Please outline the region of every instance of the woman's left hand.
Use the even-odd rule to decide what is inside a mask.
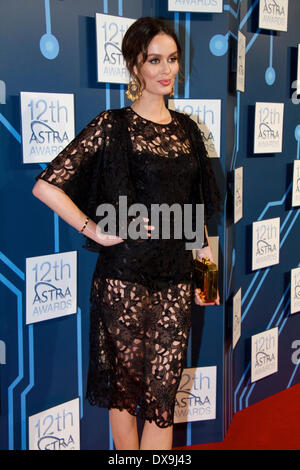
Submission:
[[[217,291],[217,297],[214,301],[207,303],[206,303],[201,300],[200,293],[200,289],[195,289],[195,298],[194,296],[195,302],[196,304],[202,306],[220,305],[219,291],[218,293]]]
[[[214,301],[205,303],[201,300],[200,293],[200,289],[196,288],[195,290],[195,294],[194,299],[196,304],[202,306],[220,305],[220,303],[219,290],[217,293],[217,297]],[[197,258],[207,258],[212,262],[214,262],[212,252],[210,246],[207,246],[199,250],[197,250]]]

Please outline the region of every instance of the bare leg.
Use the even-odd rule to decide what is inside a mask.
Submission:
[[[146,388],[145,399],[157,421],[145,421],[140,447],[141,450],[172,450],[173,439],[172,410],[171,404],[176,397],[176,392],[178,388],[183,367],[183,361],[188,341],[189,330],[191,321],[191,285],[186,283],[179,284],[156,292],[151,297],[151,314],[147,325],[145,343],[146,354],[145,373]]]
[[[140,450],[172,450],[173,434],[173,425],[166,428],[161,428],[157,426],[154,422],[145,421],[142,437],[141,439]]]
[[[139,442],[138,437],[136,417],[129,414],[126,410],[110,409],[109,413],[110,415],[110,423],[114,441],[115,446],[117,450],[139,450]]]
[[[143,306],[146,290],[142,287],[129,282],[113,279],[107,279],[104,287],[101,308],[105,319],[105,323],[115,353],[116,365],[113,374],[113,386],[118,391],[119,403],[116,399],[110,410],[110,423],[116,450],[139,450],[139,443],[136,417],[126,410],[134,410],[141,393],[141,385],[143,374],[143,339],[144,335],[143,322],[144,311]],[[118,404],[123,410],[119,411]]]

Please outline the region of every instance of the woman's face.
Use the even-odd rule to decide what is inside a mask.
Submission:
[[[176,43],[172,37],[163,33],[155,36],[151,41],[148,47],[147,54],[147,58],[140,68],[138,73],[136,66],[134,69],[135,73],[142,76],[145,82],[145,87],[143,90],[143,94],[162,95],[169,94],[172,89],[176,75],[179,70],[178,52]],[[138,63],[140,63],[142,59],[142,53],[138,57]]]

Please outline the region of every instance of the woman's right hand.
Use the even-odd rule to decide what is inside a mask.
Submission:
[[[124,242],[125,240],[120,237],[111,235],[103,234],[98,226],[97,225],[96,230],[97,242],[104,246],[111,246]],[[154,226],[146,225],[144,225],[147,231],[152,230],[150,231],[154,230]],[[143,218],[143,222],[149,221],[149,218]],[[151,233],[148,233],[148,239],[151,235]]]
[[[39,179],[35,184],[32,191],[33,195],[40,200],[55,212],[67,223],[75,229],[80,232],[86,220],[86,214],[81,211],[64,191],[58,187],[46,181]],[[90,238],[96,242],[104,246],[110,246],[124,242],[125,240],[117,236],[108,235],[101,232],[100,228],[93,220],[89,220],[82,233],[84,235]],[[147,230],[154,230],[153,226],[144,225]],[[145,222],[150,220],[147,218],[142,218]],[[148,237],[151,236],[148,232]]]
[[[118,244],[124,242],[124,239],[121,238],[117,236],[113,236],[100,233],[101,232],[97,230],[97,243],[98,243],[104,246],[110,246]]]

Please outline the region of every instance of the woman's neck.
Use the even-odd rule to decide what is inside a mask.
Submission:
[[[153,96],[149,97],[143,95],[131,105],[132,109],[137,112],[140,116],[157,123],[166,123],[170,121],[170,113],[166,107],[163,96],[157,96],[155,99]]]

